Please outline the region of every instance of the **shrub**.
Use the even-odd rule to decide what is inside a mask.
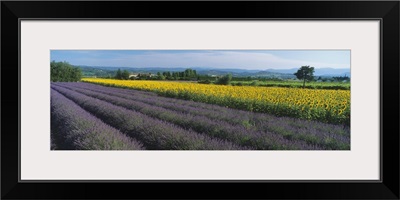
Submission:
[[[250,83],[251,86],[258,86],[260,84],[256,81],[252,81],[254,82]]]
[[[243,86],[243,83],[241,82],[239,82],[234,85],[238,86]]]
[[[228,74],[220,78],[216,81],[216,84],[223,85],[230,85],[230,81],[232,80],[232,74]]]
[[[198,81],[198,83],[203,84],[211,84],[211,81],[209,80],[201,80],[203,81]]]

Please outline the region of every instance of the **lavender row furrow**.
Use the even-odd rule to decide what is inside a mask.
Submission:
[[[263,133],[256,131],[247,129],[243,126],[233,125],[223,121],[219,121],[211,120],[203,116],[199,116],[183,113],[173,111],[141,102],[134,101],[88,90],[81,89],[74,87],[62,86],[78,92],[113,104],[119,106],[139,112],[146,115],[178,125],[188,130],[193,130],[199,133],[205,134],[215,138],[226,139],[239,145],[253,147],[264,150],[267,149],[324,149],[318,145],[310,145],[303,141],[285,139],[282,135],[275,134],[268,132]]]
[[[136,103],[140,102],[170,110],[177,111],[174,115],[179,115],[180,119],[175,117],[171,122],[188,128],[192,128],[199,132],[204,132],[204,127],[192,127],[199,123],[193,122],[188,122],[189,119],[196,120],[200,120],[208,124],[202,123],[210,128],[214,126],[213,132],[222,131],[222,133],[216,133],[222,136],[235,130],[241,132],[243,137],[246,133],[257,132],[262,132],[268,136],[272,133],[279,134],[285,138],[291,140],[299,140],[307,142],[308,144],[321,146],[326,149],[349,149],[350,142],[350,138],[345,135],[346,130],[336,125],[325,125],[321,123],[313,123],[308,121],[285,118],[272,117],[267,115],[261,115],[257,113],[246,113],[246,115],[240,115],[228,112],[219,114],[208,110],[182,106],[182,104],[165,102],[164,98],[160,98],[152,96],[152,98],[147,97],[143,97],[142,91],[134,94],[130,91],[131,95],[116,92],[111,88],[101,86],[97,87],[90,87],[94,84],[67,83],[62,86],[74,89],[80,88],[91,91],[114,96],[113,98],[106,99],[108,101],[115,100],[116,96],[126,99],[132,100]],[[232,123],[229,119],[239,119],[244,120],[237,123]],[[327,128],[326,126],[336,128],[334,129],[322,130],[317,127]],[[154,111],[152,117],[160,117]],[[236,143],[241,138],[235,138]],[[165,118],[169,116],[160,115]],[[117,104],[121,102],[117,99]],[[139,105],[139,109],[144,105]],[[125,107],[130,106],[128,103]],[[250,117],[255,115],[258,117]],[[227,121],[230,124],[226,125]]]
[[[51,134],[52,149],[63,150],[140,150],[144,149],[141,143],[136,141],[110,126],[104,123],[100,120],[83,109],[73,102],[54,90],[51,90]]]
[[[150,117],[134,111],[126,109],[98,99],[81,94],[71,90],[54,85],[51,87],[61,93],[85,109],[112,126],[117,127],[130,136],[142,142],[147,149],[166,150],[241,150],[252,149],[247,147],[243,147],[224,140],[214,139],[197,133],[192,131],[185,130],[174,125],[160,120],[154,119]]]

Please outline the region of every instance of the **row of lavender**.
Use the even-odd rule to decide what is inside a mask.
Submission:
[[[174,124],[186,130],[192,130],[202,135],[206,135],[212,138],[218,138],[229,141],[240,146],[257,149],[350,149],[350,138],[348,128],[320,123],[288,118],[278,118],[270,115],[240,111],[223,107],[187,101],[155,96],[154,93],[107,87],[84,83],[58,83],[57,85],[62,87],[96,99],[105,101],[117,106],[125,108],[153,118]]]
[[[141,143],[136,141],[98,119],[56,91],[51,89],[51,141],[52,149],[69,150],[139,150],[144,148]]]
[[[146,149],[167,150],[246,150],[251,148],[240,146],[227,141],[226,140],[216,139],[203,135],[197,133],[193,131],[183,129],[175,125],[159,120],[150,117],[134,111],[91,97],[79,93],[56,85],[52,83],[51,88],[55,91],[61,94],[72,101],[77,106],[87,111],[103,122],[119,129],[124,134],[137,141],[140,141]],[[54,126],[56,130],[66,130],[62,135],[68,135],[68,127],[62,127],[62,122],[59,126]],[[58,116],[52,116],[52,120],[57,121]],[[77,127],[77,129],[85,127]],[[51,133],[55,132],[53,129]]]

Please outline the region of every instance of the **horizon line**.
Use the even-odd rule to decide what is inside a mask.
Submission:
[[[302,66],[297,67],[287,68],[274,68],[256,69],[236,68],[235,67],[231,68],[212,67],[210,66],[191,66],[183,67],[185,66],[167,67],[162,67],[164,66],[156,67],[150,67],[130,66],[117,66],[97,65],[88,65],[76,64],[72,64],[67,61],[55,61],[58,62],[67,62],[72,65],[82,67],[102,67],[121,68],[130,68],[143,69],[148,68],[148,69],[167,68],[187,68],[185,69],[192,68],[204,68],[218,70],[241,69],[239,70],[256,70],[260,71],[267,70],[284,70],[297,69],[301,67]],[[324,67],[318,68],[320,67],[314,67],[314,69],[336,69],[351,70],[351,67],[347,68],[340,68],[328,67]],[[308,66],[309,65],[302,65],[304,66]],[[309,66],[311,67],[313,67],[314,66]]]

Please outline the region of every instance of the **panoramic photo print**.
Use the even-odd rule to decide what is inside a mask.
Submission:
[[[51,50],[50,70],[51,122],[50,150],[350,150],[350,84],[351,80],[350,65],[350,50]]]

